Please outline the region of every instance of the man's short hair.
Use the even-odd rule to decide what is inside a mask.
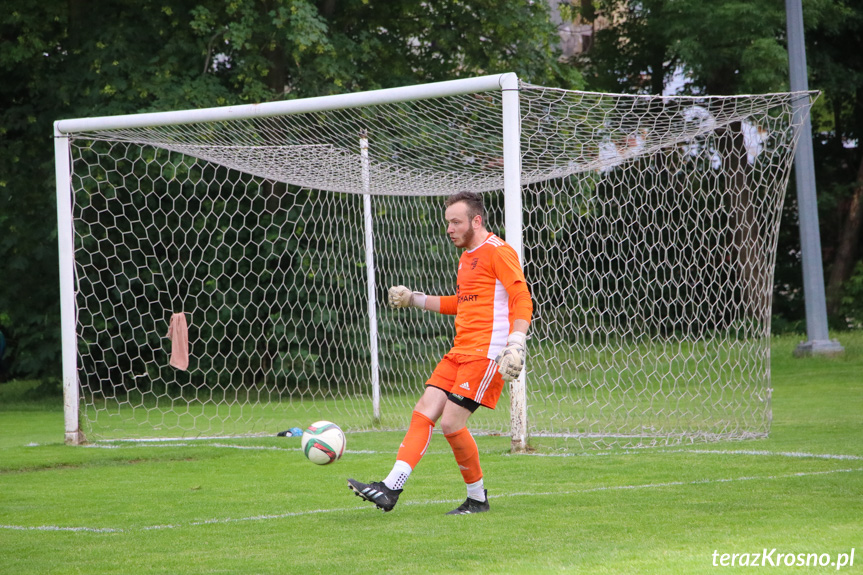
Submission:
[[[482,224],[485,227],[487,218],[481,195],[473,192],[466,191],[462,191],[449,196],[446,201],[446,207],[449,207],[459,202],[464,202],[467,207],[467,212],[468,218],[471,222],[477,215],[481,216]]]

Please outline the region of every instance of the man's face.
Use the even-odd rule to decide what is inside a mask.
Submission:
[[[445,214],[445,218],[448,224],[447,229],[447,234],[456,247],[465,248],[470,246],[476,233],[472,221],[468,218],[467,205],[463,202],[457,202],[446,209]]]

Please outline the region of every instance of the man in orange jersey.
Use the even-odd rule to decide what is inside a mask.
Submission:
[[[488,511],[489,507],[477,446],[466,425],[471,414],[481,406],[494,409],[502,392],[504,383],[518,377],[524,366],[526,335],[532,313],[532,301],[518,257],[513,248],[486,229],[486,215],[480,195],[469,192],[461,192],[447,198],[445,217],[448,224],[447,233],[455,246],[465,250],[459,259],[456,295],[435,296],[413,291],[404,286],[396,286],[389,289],[389,303],[392,308],[413,307],[455,316],[456,333],[453,347],[439,363],[426,383],[425,391],[415,406],[409,428],[399,449],[394,467],[384,481],[367,484],[348,478],[349,486],[357,496],[373,503],[385,512],[393,509],[406,481],[425,453],[438,419],[467,486],[467,499],[462,505],[447,514],[467,514]]]

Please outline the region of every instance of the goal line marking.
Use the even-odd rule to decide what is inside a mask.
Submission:
[[[694,449],[659,449],[645,448],[636,450],[627,450],[616,452],[607,451],[590,453],[530,453],[518,454],[514,456],[541,457],[591,457],[621,455],[646,454],[656,453],[669,454],[733,455],[764,456],[770,456],[794,458],[812,458],[817,459],[840,460],[863,461],[863,456],[840,454],[821,454],[802,452],[776,452],[765,450],[716,450]]]
[[[663,449],[645,448],[634,450],[610,451],[575,453],[534,453],[504,454],[504,456],[523,457],[596,457],[623,455],[656,454],[654,453],[671,454],[730,455],[788,457],[786,458],[863,461],[863,456],[844,454],[823,454],[803,452],[776,452],[765,450],[718,450],[696,449]],[[176,443],[172,443],[140,445],[148,447],[211,447],[244,450],[277,451],[301,451],[300,446],[294,447],[243,445],[217,443]],[[87,445],[81,447],[95,449],[115,449],[135,447],[139,444],[97,444]],[[350,454],[393,455],[394,451],[362,450],[348,450],[344,452]],[[428,451],[427,455],[438,455],[452,453],[446,449],[438,451]],[[483,453],[499,453],[499,450],[481,451]]]

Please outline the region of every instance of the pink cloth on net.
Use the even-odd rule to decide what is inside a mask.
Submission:
[[[186,319],[184,313],[174,313],[171,318],[167,336],[171,341],[171,353],[169,362],[171,366],[181,370],[187,370],[189,363],[189,353],[188,330]]]

